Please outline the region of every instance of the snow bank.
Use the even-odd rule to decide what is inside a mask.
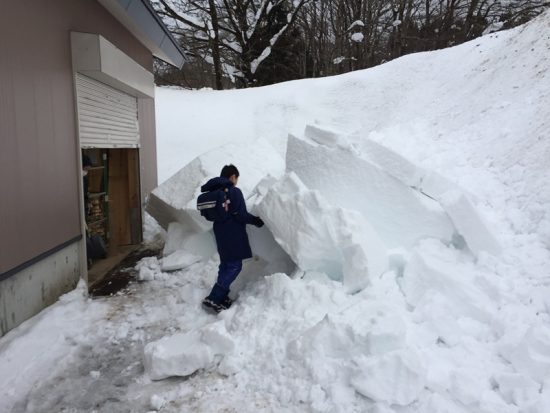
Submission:
[[[81,359],[82,346],[87,346],[93,337],[93,332],[96,327],[107,315],[109,309],[106,303],[87,299],[87,285],[82,280],[75,290],[60,297],[58,301],[4,336],[0,339],[0,387],[1,391],[0,404],[0,412],[12,412],[17,402],[26,397],[34,387],[40,386],[41,382],[48,380],[56,366],[62,366]]]

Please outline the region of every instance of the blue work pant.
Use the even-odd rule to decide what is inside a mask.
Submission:
[[[229,288],[231,284],[236,278],[242,269],[242,263],[241,259],[236,261],[222,261],[219,266],[218,276],[217,281],[212,289],[212,290],[207,298],[218,304],[223,302],[227,297],[229,293]]]

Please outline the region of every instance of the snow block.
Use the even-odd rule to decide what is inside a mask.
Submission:
[[[260,229],[253,226],[248,226],[247,231],[252,251],[253,251],[254,257],[264,260],[267,265],[266,269],[267,273],[265,275],[281,272],[282,273],[291,274],[294,270],[296,265],[287,253],[276,241],[270,229],[266,225]]]
[[[402,247],[410,248],[423,238],[432,237],[450,242],[454,231],[452,222],[438,202],[425,196],[389,174],[371,161],[361,158],[350,148],[328,147],[289,135],[286,155],[287,171],[295,172],[308,188],[318,190],[335,206],[359,211],[367,221],[371,223],[374,229],[388,248]]]
[[[326,127],[321,127],[318,125],[314,125],[308,124],[305,128],[304,136],[322,145],[329,146],[337,146],[341,142],[342,138],[339,132],[331,130]]]
[[[205,220],[196,209],[196,199],[200,193],[200,187],[210,178],[218,176],[223,166],[231,163],[237,166],[240,172],[239,186],[245,195],[251,192],[258,182],[267,175],[278,177],[284,173],[284,161],[269,143],[262,138],[252,143],[235,142],[222,146],[197,157],[169,179],[152,191],[147,204],[147,212],[154,217],[163,228],[167,229],[170,223],[178,222],[187,230],[193,232],[202,232],[211,228],[211,223]]]
[[[478,283],[475,279],[475,274],[470,267],[449,264],[455,262],[459,262],[458,252],[451,250],[436,240],[424,240],[413,253],[405,269],[401,284],[402,289],[406,297],[407,302],[415,308],[427,300],[431,300],[434,292],[441,295],[449,304],[448,309],[457,317],[468,317],[486,324],[492,324],[496,318],[491,303],[495,302],[482,288],[478,287]]]
[[[177,250],[168,256],[163,258],[161,262],[161,271],[173,271],[183,269],[188,267],[197,262],[201,261],[203,258],[202,256],[196,255],[185,250]]]
[[[138,272],[137,279],[141,281],[149,281],[154,280],[156,275],[160,272],[160,266],[157,257],[144,257],[137,263],[135,268]]]
[[[181,224],[177,222],[173,222],[168,225],[164,248],[163,249],[163,255],[167,256],[178,250],[180,250],[182,247],[186,237],[190,235],[190,231],[186,231],[185,227]]]
[[[410,187],[419,189],[423,178],[426,173],[424,169],[416,165],[408,159],[396,152],[371,139],[368,138],[361,141],[361,151],[362,155],[372,162],[376,164],[389,174]]]
[[[422,178],[419,189],[421,190],[421,192],[432,198],[436,200],[440,200],[447,191],[452,190],[459,190],[458,186],[440,174],[434,171],[426,171],[425,175]]]
[[[471,409],[466,408],[458,402],[451,400],[447,397],[444,397],[437,393],[433,393],[423,397],[420,401],[418,408],[418,412],[445,413],[472,413]]]
[[[411,350],[400,350],[379,356],[357,358],[357,372],[351,379],[351,383],[357,392],[378,402],[385,402],[402,406],[408,405],[418,398],[425,385],[426,372],[418,356]]]
[[[301,270],[323,272],[335,280],[342,281],[347,291],[357,291],[367,286],[369,277],[378,275],[386,269],[387,265],[384,245],[376,233],[359,213],[331,206],[318,191],[309,191],[294,173],[289,173],[278,181],[258,203],[257,210],[272,232],[276,241],[288,254]]]
[[[159,380],[173,376],[188,376],[200,368],[204,368],[211,364],[213,359],[210,348],[202,343],[200,331],[194,331],[189,333],[184,333],[162,338],[158,341],[147,344],[144,350],[144,365],[146,373],[154,380]]]
[[[356,358],[374,354],[378,355],[400,349],[405,348],[407,333],[406,324],[398,309],[390,305],[359,299],[353,305],[346,301],[346,306],[334,313],[330,312],[319,322],[288,343],[286,351],[288,359],[298,361],[306,366],[314,382],[326,389],[330,388],[336,383],[345,384],[347,391],[355,391],[349,386],[350,378],[355,372],[356,368],[354,362]]]
[[[500,353],[505,359],[512,363],[517,372],[531,378],[539,383],[543,383],[544,380],[550,378],[550,327],[539,324],[528,329],[519,342],[513,345],[504,345]]]
[[[203,258],[208,258],[216,253],[216,244],[214,235],[212,230],[199,233],[193,233],[186,230],[184,226],[176,222],[169,224],[166,242],[163,252],[164,257],[170,255],[177,251],[185,250],[192,254],[200,256]]]
[[[207,259],[216,253],[216,245],[214,236],[211,230],[205,232],[197,233],[191,232],[178,222],[174,222],[169,224],[163,253],[164,257],[161,261],[161,267],[162,271],[172,271],[185,268],[202,259]]]
[[[540,397],[539,393],[541,389],[541,384],[534,381],[532,379],[521,374],[511,373],[502,373],[494,376],[494,380],[498,385],[498,391],[506,402],[517,406],[524,409],[530,405]]]
[[[493,255],[499,255],[503,249],[473,205],[463,193],[456,191],[452,191],[444,194],[441,198],[441,203],[450,217],[458,232],[465,240],[469,248],[476,257],[480,252],[484,251]]]
[[[224,320],[207,325],[201,329],[162,338],[145,346],[144,353],[144,369],[151,379],[158,380],[174,376],[187,376],[200,369],[213,365],[216,360],[233,351],[234,343],[225,328]]]

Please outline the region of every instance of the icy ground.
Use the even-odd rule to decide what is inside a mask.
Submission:
[[[127,293],[104,299],[86,299],[80,287],[0,340],[0,412],[225,412],[514,413],[548,413],[550,402],[550,16],[549,11],[527,25],[438,52],[410,55],[379,67],[342,76],[296,82],[242,91],[204,91],[157,90],[159,188],[155,191],[158,219],[168,230],[164,257],[142,259],[137,268],[142,283],[131,285]],[[229,160],[242,167],[239,185],[268,228],[249,230],[257,257],[245,263],[243,280],[234,289],[239,298],[230,309],[216,316],[204,313],[199,304],[214,281],[217,263],[206,226],[191,213],[198,184]],[[162,231],[147,220],[148,238]],[[299,270],[288,269],[289,256]]]

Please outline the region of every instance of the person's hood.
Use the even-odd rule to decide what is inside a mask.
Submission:
[[[207,192],[222,188],[227,188],[233,186],[233,185],[230,180],[224,177],[216,177],[211,179],[208,182],[202,186],[201,187],[201,192]]]

